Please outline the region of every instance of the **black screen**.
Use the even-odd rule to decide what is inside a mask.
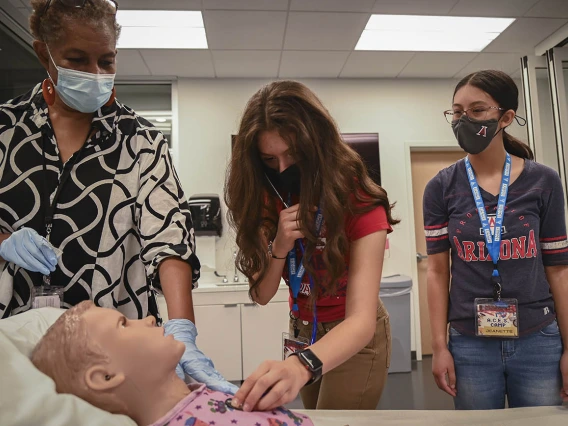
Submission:
[[[359,154],[366,166],[370,177],[377,185],[381,185],[380,165],[378,133],[345,133],[340,135],[347,144]]]

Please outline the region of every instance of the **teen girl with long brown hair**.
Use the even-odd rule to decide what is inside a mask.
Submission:
[[[255,409],[266,410],[290,402],[300,393],[305,407],[311,409],[375,409],[386,381],[390,354],[390,330],[388,314],[378,296],[387,234],[397,221],[392,218],[390,204],[385,191],[371,180],[360,157],[343,142],[335,122],[315,94],[303,84],[292,81],[278,81],[261,88],[247,104],[234,145],[225,191],[230,223],[235,230],[238,249],[237,263],[239,270],[250,279],[250,297],[263,306],[276,294],[282,276],[290,288],[290,342],[301,349],[284,361],[266,361],[246,380],[232,402],[248,410]]]

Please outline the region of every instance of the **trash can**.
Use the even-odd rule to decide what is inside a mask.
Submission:
[[[408,276],[397,274],[381,278],[380,297],[389,313],[391,329],[392,349],[389,373],[407,372],[411,372],[411,316],[410,307],[411,299],[412,279]]]

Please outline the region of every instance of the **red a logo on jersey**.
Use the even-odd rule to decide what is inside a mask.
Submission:
[[[480,130],[477,134],[478,135],[484,137],[486,137],[487,127],[488,126],[482,126]]]

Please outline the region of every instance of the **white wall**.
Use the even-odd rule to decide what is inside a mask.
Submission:
[[[407,168],[410,164],[405,164],[405,143],[419,141],[439,142],[454,140],[453,132],[441,112],[451,107],[452,93],[457,81],[449,80],[302,80],[316,92],[337,122],[341,132],[377,132],[379,136],[382,183],[392,201],[396,201],[395,216],[402,220],[390,237],[390,258],[385,260],[384,275],[399,273],[411,276],[415,260],[415,242],[410,239],[410,229],[414,227],[413,215],[406,200],[413,195],[407,193]],[[268,81],[258,80],[207,80],[181,79],[178,83],[179,117],[179,144],[178,171],[187,196],[197,193],[217,193],[222,195],[225,170],[230,154],[231,135],[237,132],[241,114],[249,97]],[[234,248],[234,239],[225,221],[225,233],[217,244],[217,269],[222,273],[233,274],[232,252]],[[510,132],[526,141],[526,132],[515,124]],[[518,112],[524,111],[523,105]]]

